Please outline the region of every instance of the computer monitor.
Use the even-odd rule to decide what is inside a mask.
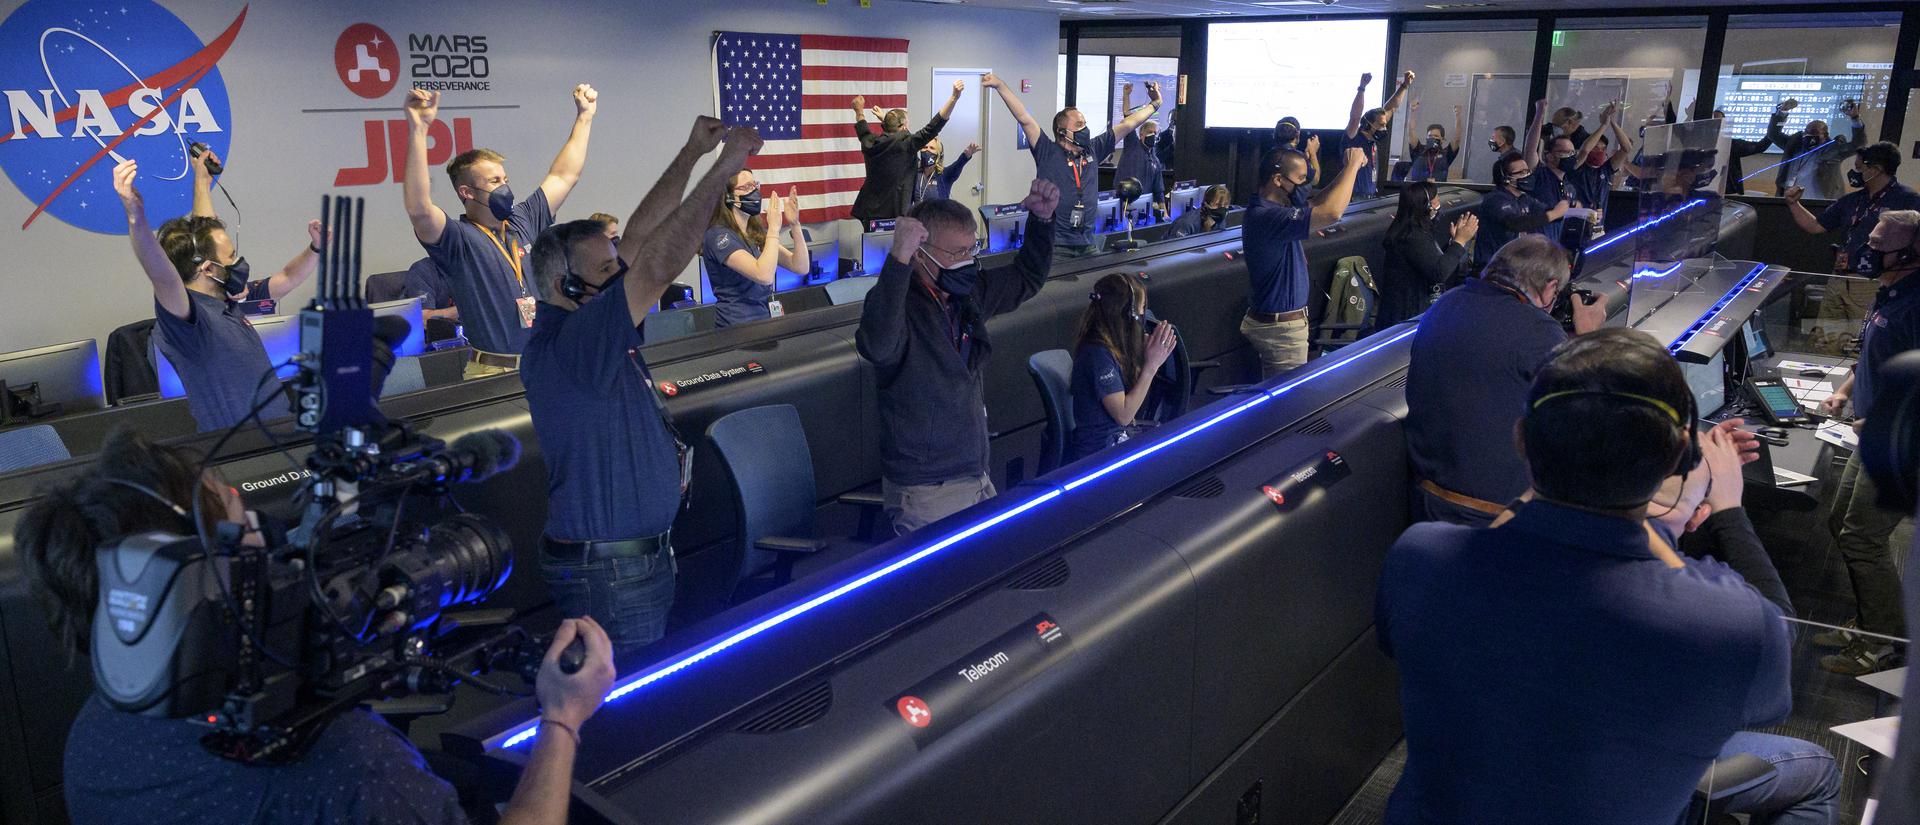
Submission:
[[[886,221],[887,227],[885,231],[863,233],[861,243],[860,274],[877,275],[884,266],[886,257],[890,250],[893,242],[892,221]]]
[[[248,321],[260,338],[270,363],[277,366],[277,376],[283,381],[292,379],[299,371],[290,360],[301,351],[299,315],[295,313],[253,318]],[[421,298],[415,297],[370,305],[376,317],[398,316],[409,324],[409,334],[395,350],[396,357],[419,356],[427,351],[426,335]],[[186,394],[175,368],[158,347],[159,334],[156,330],[151,347],[162,398],[178,398]]]
[[[1152,193],[1144,193],[1128,205],[1127,214],[1132,216],[1134,229],[1152,225],[1156,219]],[[1126,226],[1124,220],[1127,215],[1122,215],[1122,224],[1118,228],[1124,230]]]
[[[1168,200],[1168,214],[1169,220],[1178,218],[1190,209],[1197,208],[1204,196],[1204,188],[1196,187],[1189,181],[1176,186],[1174,190],[1169,193]]]
[[[838,239],[825,240],[810,240],[808,244],[810,267],[808,273],[797,273],[782,266],[776,267],[775,292],[786,291],[829,281],[838,276],[839,268]]]
[[[1093,228],[1096,233],[1104,233],[1119,230],[1124,228],[1121,218],[1121,202],[1110,192],[1102,192],[1099,196],[1093,213],[1095,222]]]
[[[980,211],[984,221],[986,231],[983,252],[989,254],[1018,248],[1021,244],[1028,214],[1024,208],[1018,203],[1012,204],[982,206]]]
[[[1682,361],[1679,365],[1694,397],[1699,417],[1708,416],[1727,402],[1727,369],[1724,349],[1705,364],[1693,364]]]
[[[1767,337],[1760,318],[1756,316],[1749,319],[1743,328],[1748,361],[1758,360],[1772,354],[1770,342]]]
[[[47,407],[58,403],[60,414],[104,409],[106,404],[100,357],[96,341],[90,339],[0,354],[0,381],[5,383],[10,393],[17,393],[35,384],[39,403]]]

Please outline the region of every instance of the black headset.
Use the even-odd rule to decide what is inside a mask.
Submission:
[[[628,267],[624,260],[620,260],[620,268],[604,282],[598,285],[590,284],[580,277],[571,266],[570,249],[572,242],[576,239],[556,237],[562,253],[565,272],[561,285],[562,293],[577,304],[589,296],[587,291],[590,287],[595,295],[601,293],[625,273]]]
[[[192,525],[192,518],[187,509],[161,494],[151,487],[140,483],[124,479],[108,477],[99,479],[106,483],[131,489],[153,499]]]

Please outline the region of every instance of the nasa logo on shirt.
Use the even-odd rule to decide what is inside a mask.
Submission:
[[[236,39],[247,16],[244,5],[212,39],[204,42],[183,20],[151,0],[30,0],[0,22],[0,94],[7,108],[6,132],[0,134],[0,168],[34,209],[21,228],[30,228],[43,213],[82,230],[122,236],[127,230],[125,213],[112,186],[112,168],[128,158],[140,165],[139,186],[152,222],[184,214],[192,207],[191,143],[201,142],[224,159],[231,142],[232,119],[227,91],[217,65]]]

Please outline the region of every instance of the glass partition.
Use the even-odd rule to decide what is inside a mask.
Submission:
[[[1674,17],[1572,18],[1562,20],[1554,33],[1546,100],[1549,125],[1559,133],[1570,133],[1578,146],[1592,130],[1600,129],[1600,111],[1608,102],[1620,101],[1624,107],[1620,123],[1630,137],[1643,127],[1674,122],[1698,89],[1700,56],[1706,35],[1704,17],[1678,16]],[[1613,186],[1625,185],[1617,176]]]
[[[1733,15],[1729,20],[1713,109],[1726,119],[1740,173],[1731,192],[1778,194],[1780,182],[1796,175],[1811,199],[1843,195],[1843,159],[1855,144],[1856,124],[1861,142],[1876,142],[1885,111],[1900,17],[1898,13],[1825,12],[1817,14]],[[1775,128],[1772,115],[1784,109],[1784,121]]]
[[[1427,179],[1491,182],[1493,166],[1503,148],[1519,145],[1518,134],[1525,125],[1530,71],[1536,27],[1532,20],[1490,21],[1408,22],[1399,40],[1398,68],[1416,72],[1416,81],[1393,120],[1391,179]]]

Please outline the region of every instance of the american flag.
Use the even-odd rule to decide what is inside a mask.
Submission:
[[[801,221],[815,223],[847,218],[853,200],[865,178],[865,163],[853,128],[852,97],[864,94],[868,106],[885,110],[907,106],[908,74],[907,39],[719,32],[714,41],[713,54],[716,112],[726,124],[756,127],[767,145],[749,164],[767,194],[797,190],[801,196]]]

